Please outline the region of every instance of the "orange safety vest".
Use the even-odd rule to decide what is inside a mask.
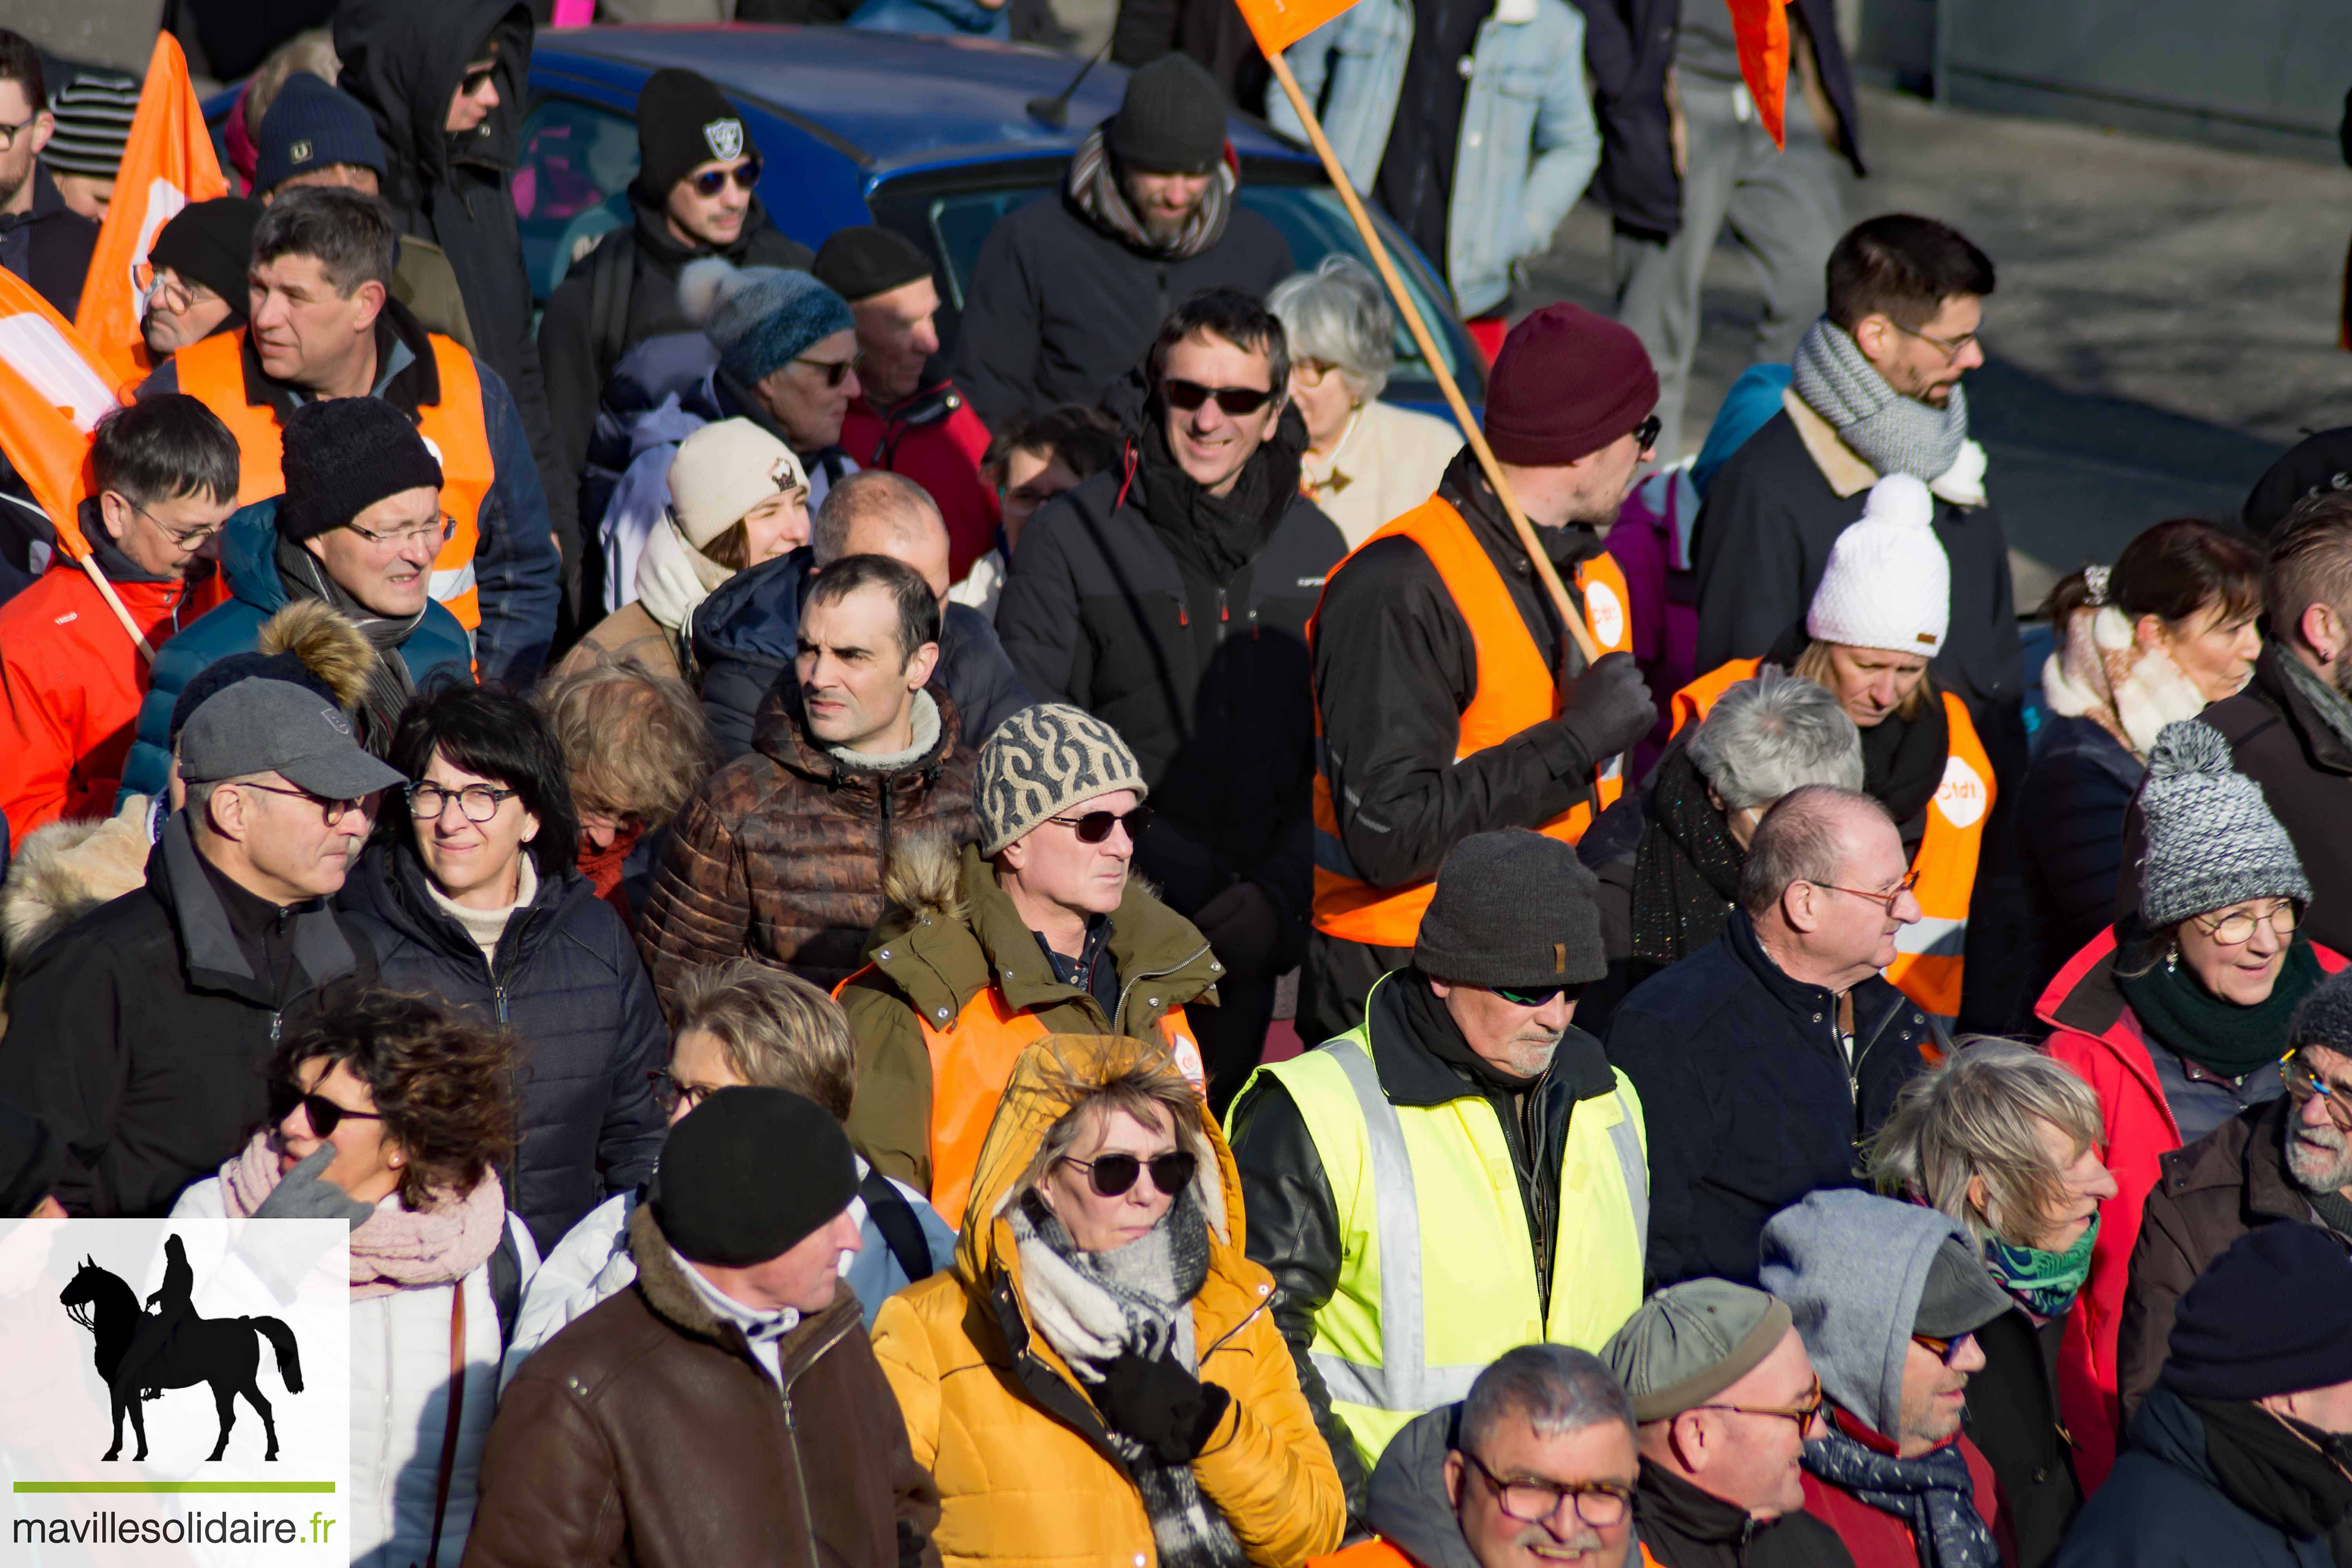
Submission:
[[[1388,523],[1365,542],[1402,535],[1419,545],[1433,563],[1474,639],[1476,687],[1458,722],[1455,761],[1499,744],[1559,711],[1554,679],[1503,579],[1459,512],[1441,497],[1435,497]],[[1319,767],[1312,783],[1316,843],[1313,924],[1327,935],[1364,944],[1410,948],[1434,889],[1433,876],[1393,889],[1372,886],[1358,877],[1346,850],[1328,776]],[[1586,626],[1603,651],[1631,650],[1627,583],[1614,561],[1603,553],[1580,564],[1573,580],[1584,600]],[[1543,834],[1573,845],[1600,811],[1616,801],[1622,793],[1622,759],[1612,758],[1594,772],[1594,803],[1581,802],[1537,827]],[[1318,702],[1315,716],[1319,743],[1323,719]]]
[[[1337,1552],[1307,1560],[1307,1568],[1422,1568],[1412,1557],[1382,1537],[1377,1537]],[[1662,1568],[1646,1545],[1635,1539],[1623,1568]]]
[[[1950,692],[1939,693],[1950,734],[1944,776],[1933,798],[1912,868],[1920,875],[1915,892],[1923,918],[1897,932],[1897,956],[1885,976],[1920,1006],[1948,1018],[1958,1014],[1962,991],[1964,942],[1984,826],[1997,793],[1991,765],[1964,704]],[[1727,689],[1759,672],[1761,659],[1733,660],[1684,687],[1672,700],[1675,731],[1706,713]]]
[[[940,1215],[961,1226],[982,1149],[1014,1064],[1024,1048],[1050,1033],[1034,1013],[1010,1010],[1001,991],[990,984],[977,993],[956,1017],[940,1027],[911,1008],[923,1035],[931,1074],[929,1131],[931,1205]],[[1197,1089],[1205,1082],[1200,1053],[1181,1006],[1171,1006],[1158,1020],[1163,1041]],[[840,983],[832,994],[837,1003],[852,982],[877,970],[870,963]]]
[[[445,336],[430,335],[440,386],[439,402],[418,408],[420,432],[443,468],[442,506],[457,525],[435,559],[429,591],[470,633],[478,628],[480,617],[475,567],[480,507],[497,476],[483,414],[480,375],[473,355]],[[247,401],[243,350],[247,329],[239,328],[188,344],[173,356],[181,391],[200,399],[226,423],[240,446],[240,480],[236,501],[240,507],[283,493],[282,428],[275,406]]]

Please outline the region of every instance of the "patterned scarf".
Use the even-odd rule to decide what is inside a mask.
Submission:
[[[2088,1276],[2093,1250],[2099,1230],[2099,1216],[2095,1213],[2084,1234],[2063,1253],[2011,1245],[1988,1235],[1982,1251],[1986,1266],[1997,1282],[2029,1310],[2044,1321],[2062,1317],[2069,1309]]]
[[[1825,1436],[1807,1442],[1801,1461],[1806,1470],[1872,1507],[1906,1522],[1916,1541],[1921,1568],[1997,1568],[2002,1560],[1991,1531],[1975,1504],[1972,1479],[1957,1441],[1910,1460],[1878,1451],[1832,1427]]]
[[[1946,406],[1940,409],[1895,391],[1845,331],[1822,318],[1816,321],[1801,342],[1792,363],[1792,386],[1803,402],[1835,428],[1840,437],[1879,474],[1907,473],[1931,485],[1956,466],[1969,436],[1965,391],[1955,384]]]
[[[1128,1350],[1146,1358],[1170,1352],[1187,1370],[1198,1373],[1198,1354],[1190,1303],[1208,1277],[1209,1247],[1206,1219],[1189,1187],[1151,1232],[1120,1248],[1092,1253],[1080,1250],[1062,1224],[1031,1194],[1007,1213],[1022,1265],[1024,1303],[1044,1336],[1085,1383],[1101,1382],[1103,1367]],[[1148,1447],[1113,1429],[1108,1437],[1133,1476],[1152,1525],[1158,1557],[1164,1568],[1245,1568],[1247,1558],[1222,1515],[1201,1493],[1189,1464],[1161,1465]]]
[[[1220,161],[1205,195],[1173,244],[1162,246],[1150,237],[1121,187],[1116,164],[1105,148],[1103,130],[1099,126],[1086,137],[1074,157],[1066,182],[1069,197],[1099,229],[1143,254],[1171,261],[1201,255],[1221,240],[1230,211],[1236,181],[1231,166]]]
[[[505,1232],[506,1207],[501,1183],[492,1170],[467,1194],[436,1189],[432,1207],[414,1212],[402,1204],[382,1207],[349,1233],[350,1296],[354,1301],[394,1293],[404,1289],[457,1282],[488,1261]],[[228,1218],[248,1217],[282,1179],[278,1159],[268,1131],[257,1132],[240,1153],[219,1169]]]

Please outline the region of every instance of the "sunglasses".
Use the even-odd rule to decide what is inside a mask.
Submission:
[[[1163,1195],[1174,1195],[1192,1181],[1197,1166],[1197,1157],[1190,1152],[1175,1151],[1150,1157],[1147,1162],[1131,1153],[1106,1153],[1090,1162],[1066,1156],[1063,1163],[1087,1170],[1093,1193],[1107,1198],[1128,1194],[1147,1167],[1155,1188]]]
[[[1162,395],[1172,407],[1184,412],[1197,411],[1213,396],[1224,415],[1242,416],[1256,413],[1274,395],[1271,390],[1242,387],[1210,387],[1190,380],[1169,378],[1161,382]]]
[[[822,370],[824,374],[824,384],[829,389],[837,388],[848,374],[859,367],[864,358],[863,353],[859,352],[844,360],[829,361],[803,356],[796,357],[793,363],[806,365]]]
[[[1633,432],[1639,449],[1646,451],[1654,447],[1663,430],[1662,417],[1654,413],[1644,418]]]
[[[1580,984],[1564,984],[1540,988],[1523,988],[1490,987],[1494,994],[1515,1005],[1528,1007],[1543,1007],[1563,994],[1580,994],[1584,987]]]
[[[1948,1337],[1915,1333],[1911,1336],[1914,1342],[1926,1349],[1948,1365],[1951,1363],[1954,1354],[1960,1346],[1973,1342],[1976,1338],[1974,1331]]]
[[[313,1134],[321,1139],[330,1138],[343,1119],[383,1121],[379,1114],[349,1109],[316,1092],[306,1092],[291,1082],[278,1080],[270,1085],[270,1119],[273,1125],[283,1123],[298,1106],[304,1110]]]
[[[1140,805],[1124,814],[1114,813],[1107,810],[1089,812],[1077,816],[1052,816],[1047,821],[1072,826],[1078,840],[1086,845],[1099,845],[1107,840],[1115,826],[1124,826],[1131,841],[1139,839],[1151,815],[1151,808]]]
[[[469,71],[462,77],[458,90],[458,96],[470,98],[478,94],[490,83],[496,72],[496,65],[491,65]]]
[[[762,161],[755,154],[735,168],[706,170],[691,176],[691,187],[697,195],[707,199],[717,196],[731,178],[739,191],[749,193],[754,189],[762,173]]]

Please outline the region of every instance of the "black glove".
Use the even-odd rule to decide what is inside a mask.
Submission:
[[[1213,898],[1194,913],[1192,919],[1235,981],[1265,978],[1276,972],[1272,965],[1288,945],[1283,913],[1263,889],[1250,881],[1237,881]]]
[[[1129,1351],[1105,1368],[1103,1381],[1091,1389],[1096,1405],[1111,1429],[1147,1447],[1164,1464],[1190,1463],[1202,1450],[1231,1401],[1229,1392],[1217,1385],[1203,1384],[1176,1363],[1167,1352],[1148,1359]]]
[[[1626,751],[1647,734],[1656,722],[1657,710],[1640,669],[1630,652],[1607,653],[1578,679],[1564,685],[1559,713],[1555,721],[1583,751],[1588,764],[1596,766],[1612,756]]]

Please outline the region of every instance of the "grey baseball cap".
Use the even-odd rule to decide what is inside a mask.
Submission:
[[[406,782],[400,773],[360,747],[346,716],[319,694],[289,681],[251,678],[228,686],[200,704],[183,730],[179,743],[181,777],[194,784],[274,770],[300,789],[328,799],[352,799]]]
[[[1946,1237],[1932,1258],[1915,1317],[1913,1332],[1938,1338],[1953,1338],[1974,1332],[2011,1309],[2017,1303],[1993,1280],[1979,1258],[1955,1237]]]

